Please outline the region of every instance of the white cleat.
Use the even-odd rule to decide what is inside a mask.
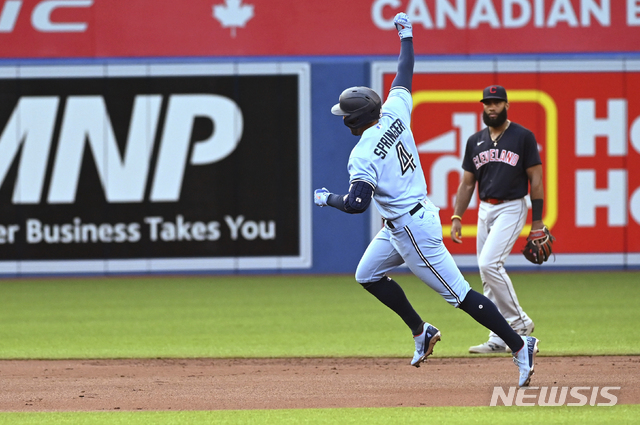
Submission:
[[[476,346],[469,347],[469,353],[476,354],[491,354],[498,353],[502,354],[506,351],[510,352],[509,348],[502,345],[491,342],[492,341],[488,341],[484,343]]]
[[[538,339],[532,336],[523,336],[524,346],[517,352],[513,353],[513,357],[514,363],[519,367],[519,387],[528,386],[534,371],[535,356],[538,352]]]
[[[441,338],[441,334],[439,330],[433,326],[427,323],[423,323],[423,330],[421,334],[414,336],[415,345],[416,349],[412,360],[411,365],[416,367],[420,367],[420,363],[425,362],[428,356],[432,354],[435,345]]]

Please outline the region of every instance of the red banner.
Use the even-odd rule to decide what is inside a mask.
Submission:
[[[475,254],[475,225],[477,218],[477,198],[473,201],[463,218],[464,243],[460,246],[451,242],[448,227],[453,210],[454,197],[461,177],[461,165],[467,138],[484,126],[481,117],[482,107],[479,101],[483,88],[492,84],[501,84],[507,89],[510,102],[509,118],[533,131],[538,142],[544,169],[545,205],[543,220],[558,239],[554,247],[558,253],[640,253],[640,169],[635,165],[640,163],[640,105],[635,98],[640,89],[640,62],[604,61],[526,61],[494,64],[503,72],[487,72],[487,63],[478,61],[440,62],[418,62],[413,84],[414,108],[412,126],[428,185],[429,198],[441,209],[446,244],[453,254]],[[384,72],[384,93],[388,91],[394,72]],[[527,224],[523,234],[530,230]]]
[[[640,0],[374,0],[299,2],[279,0],[193,0],[182,2],[171,0],[5,0],[0,5],[0,58],[68,58],[125,57],[324,55],[361,55],[398,54],[398,41],[392,21],[396,13],[406,10],[414,24],[415,49],[417,54],[545,53],[576,52],[640,52]]]

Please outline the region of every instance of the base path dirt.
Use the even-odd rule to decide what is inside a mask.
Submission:
[[[432,358],[420,368],[409,367],[407,359],[366,358],[278,359],[134,359],[112,360],[0,360],[0,411],[202,410],[363,407],[434,406],[489,406],[494,387],[502,387],[506,392],[517,383],[517,369],[508,356],[489,358]],[[531,385],[538,387],[621,387],[610,393],[618,397],[618,404],[640,404],[640,356],[594,356],[590,357],[538,357]],[[598,404],[611,401],[597,394]],[[590,397],[591,390],[582,390],[582,394]]]

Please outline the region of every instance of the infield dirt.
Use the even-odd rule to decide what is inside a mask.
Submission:
[[[365,407],[432,406],[489,406],[494,387],[502,387],[506,390],[517,383],[517,369],[508,355],[490,358],[431,358],[420,369],[409,366],[409,359],[373,358],[209,359],[36,360],[0,360],[0,411],[200,410]],[[593,356],[589,357],[538,357],[531,386],[581,387],[608,386],[622,387],[615,393],[619,404],[640,404],[640,356]],[[610,402],[605,398],[599,397],[597,402]]]

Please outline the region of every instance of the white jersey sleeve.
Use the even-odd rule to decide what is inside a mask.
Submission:
[[[411,94],[406,88],[399,86],[391,89],[389,95],[382,108],[382,115],[384,116],[387,110],[389,114],[396,114],[409,127],[411,119],[411,114],[413,107],[413,102]]]

